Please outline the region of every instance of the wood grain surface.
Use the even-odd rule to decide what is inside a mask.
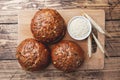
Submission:
[[[23,2],[15,3],[7,3],[10,1],[14,1],[12,0],[0,0],[0,80],[120,80],[120,0],[46,0],[46,6],[44,0],[18,0],[21,1]],[[64,9],[74,9],[78,8],[87,9],[101,9],[105,10],[106,20],[105,29],[111,34],[113,38],[110,38],[106,37],[105,42],[105,48],[110,57],[109,59],[107,58],[105,58],[105,66],[103,70],[78,70],[77,72],[71,73],[64,73],[55,69],[52,70],[48,69],[47,69],[44,71],[34,73],[26,72],[22,70],[21,70],[20,66],[16,60],[15,59],[15,51],[17,43],[18,37],[18,15],[17,11],[20,9],[30,9],[28,10],[34,9],[38,9],[43,7],[47,7],[47,4],[49,8]]]

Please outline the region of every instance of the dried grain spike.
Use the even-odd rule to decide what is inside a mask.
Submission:
[[[88,53],[89,59],[91,57],[92,53],[92,46],[91,41],[91,37],[89,35],[88,40]]]
[[[89,19],[89,20],[92,24],[95,29],[101,33],[109,37],[112,37],[109,33],[101,28],[92,18],[85,13],[84,12],[84,16]]]
[[[97,45],[100,49],[102,52],[103,53],[105,53],[105,51],[101,44],[98,40],[94,34],[93,32],[92,34],[93,38],[95,41]]]

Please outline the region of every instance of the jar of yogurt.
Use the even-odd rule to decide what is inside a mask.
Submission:
[[[67,29],[69,34],[73,39],[78,40],[84,40],[85,39],[90,35],[92,28],[91,24],[89,20],[83,16],[76,16],[72,18],[68,23]]]

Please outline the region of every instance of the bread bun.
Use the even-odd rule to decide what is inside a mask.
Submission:
[[[31,22],[31,30],[35,39],[43,43],[48,44],[52,44],[57,42],[61,40],[65,34],[66,32],[66,26],[64,20],[61,16],[56,10],[50,9],[40,9],[40,10],[36,12]]]
[[[84,53],[80,46],[75,43],[76,42],[69,41],[65,40],[67,41],[62,41],[57,44],[52,48],[52,52],[51,56],[53,65],[58,69],[63,71],[68,72],[74,71],[78,68],[79,68],[82,63],[84,60]]]
[[[47,47],[41,43],[39,43],[34,39],[30,38],[28,39],[27,39],[21,42],[19,46],[17,47],[17,51],[16,56],[19,62],[23,69],[31,71],[36,71],[41,70],[48,66],[50,59],[50,53]]]

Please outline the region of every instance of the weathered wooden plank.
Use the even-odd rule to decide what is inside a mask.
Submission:
[[[77,8],[88,9],[103,9],[105,12],[105,20],[108,21],[108,20],[111,21],[109,20],[113,21],[116,20],[120,20],[120,14],[119,16],[120,12],[120,6],[115,6],[117,7],[113,8],[109,6],[103,7],[105,6],[99,6],[101,7],[95,6],[91,6],[87,7],[83,8],[85,7],[79,7]]]
[[[117,21],[106,21],[106,30],[114,37],[112,38],[108,38],[107,36],[106,41],[106,49],[109,55],[113,56],[117,56],[115,55],[120,56],[120,21],[119,20]]]
[[[106,21],[106,29],[113,37],[114,38],[120,38],[120,20],[116,20],[118,21]]]
[[[18,1],[16,0],[12,0],[8,1],[4,1],[3,3],[3,0],[0,4],[1,4],[0,9],[6,10],[10,10],[12,7],[12,11],[14,9],[22,9],[35,8],[39,8],[44,6],[45,7],[54,7],[54,8],[59,6],[59,9],[61,7],[66,8],[70,8],[72,5],[72,7],[79,6],[108,6],[107,1],[108,0],[34,0],[36,1],[29,0],[25,0],[27,1],[23,0]]]
[[[17,23],[17,16],[11,15],[0,15],[0,24],[5,23]]]
[[[18,21],[17,22],[18,18],[17,15],[17,11],[0,11],[0,24],[5,23],[17,23]]]
[[[0,59],[15,59],[16,48],[17,42],[17,41],[10,40],[6,41],[6,40],[1,41],[0,39]]]
[[[50,7],[50,4],[53,9],[54,7],[58,9],[65,8],[71,8],[82,7],[82,6],[86,8],[87,9],[104,9],[106,12],[106,20],[119,19],[120,19],[120,14],[119,16],[120,10],[120,5],[118,3],[119,3],[119,0],[109,0],[109,1],[108,3],[108,0],[91,0],[85,1],[81,0],[83,1],[75,0],[56,0],[58,1],[54,0],[50,1],[52,0],[46,0],[46,3],[45,4]],[[13,11],[0,11],[0,23],[17,23],[17,9],[15,12],[15,8]],[[28,10],[29,8],[32,9],[31,6],[32,8],[32,4],[34,4],[32,1],[31,3],[29,2],[30,4],[27,6],[26,7]],[[42,3],[40,2],[39,1],[40,0],[37,0],[37,2],[35,3],[37,7],[39,8],[41,7],[37,5]],[[85,3],[89,3],[87,5],[83,4]],[[7,0],[5,1],[9,2]],[[118,4],[117,7],[116,4]],[[105,4],[106,6],[103,5]],[[107,4],[109,3],[109,5]],[[18,5],[20,5],[19,3]],[[44,1],[43,2],[44,4]],[[2,2],[1,3],[2,5]],[[112,3],[114,4],[111,4]]]
[[[118,39],[114,39],[113,41],[107,40],[106,41],[106,48],[105,48],[107,52],[110,56],[115,56],[113,57],[117,56],[115,57],[120,56],[120,38]]]
[[[18,32],[17,28],[18,28],[17,24],[2,24],[4,25],[0,25],[0,59],[15,59],[15,55],[17,42],[17,30]]]
[[[5,3],[3,2],[12,1],[10,0],[0,0],[0,3]]]
[[[17,40],[17,34],[13,33],[8,34],[7,35],[5,34],[0,34],[0,39],[11,40]]]
[[[106,13],[106,20],[120,20],[120,6],[114,8],[110,7],[109,7],[105,9]]]
[[[105,72],[91,71],[92,72],[88,71],[90,72],[86,71],[86,72],[83,71],[69,74],[60,72],[53,72],[49,71],[41,73],[33,73],[35,74],[30,73],[20,72],[16,71],[16,73],[7,73],[9,74],[5,73],[6,75],[7,76],[3,75],[4,76],[0,78],[3,80],[12,80],[10,79],[15,80],[118,80],[120,79],[119,74],[120,72],[118,71],[109,71]]]
[[[16,34],[18,30],[18,28],[17,24],[2,24],[4,25],[0,25],[0,34],[6,34],[6,35],[10,33],[15,33]]]
[[[0,24],[5,23],[18,23],[18,20],[17,11],[0,11]],[[113,10],[108,7],[88,7],[85,9],[104,9],[106,14],[106,20],[119,20],[120,18],[120,14],[119,16],[120,12],[120,7],[117,7],[113,9]]]
[[[62,9],[62,8],[76,8],[76,7],[80,7],[81,8],[81,7],[85,7],[86,9],[104,9],[106,11],[106,20],[111,20],[111,19],[120,19],[120,16],[119,13],[120,13],[120,5],[118,5],[116,6],[116,4],[118,4],[119,3],[119,0],[109,0],[109,3],[108,0],[87,0],[88,1],[80,0],[80,1],[79,0],[58,0],[56,1],[56,0],[46,0],[46,4],[44,0],[41,1],[41,0],[36,0],[37,2],[33,2],[31,1],[31,2],[29,1],[29,4],[28,5],[24,5],[24,7],[26,7],[27,9],[32,9],[31,7],[34,5],[36,5],[38,10],[41,6],[38,6],[42,4],[42,2],[47,6],[52,8]],[[0,11],[0,23],[17,23],[17,10],[16,9],[13,9],[12,11],[8,11],[9,9],[7,11]],[[8,2],[8,0],[5,0],[5,1],[4,0],[1,1],[0,4],[4,3],[6,1],[6,2]],[[26,1],[23,1],[24,4],[25,4]],[[21,4],[18,4],[18,5],[21,5]],[[3,3],[2,1],[4,1]],[[111,3],[113,3],[112,5]],[[86,3],[88,3],[86,4]],[[108,5],[108,4],[110,4]],[[11,0],[12,1],[12,0]],[[54,2],[54,3],[53,3]],[[12,4],[12,3],[11,3]],[[3,7],[3,6],[2,6]],[[16,7],[16,6],[15,6]],[[58,7],[57,7],[58,6]],[[34,9],[34,8],[33,8]],[[15,10],[16,10],[16,11]]]
[[[89,70],[85,71],[81,70],[79,72],[79,70],[76,72],[68,73],[64,73],[54,68],[52,69],[48,68],[42,71],[36,72],[26,72],[23,70],[21,68],[19,64],[16,60],[1,60],[0,63],[0,79],[5,80],[5,79],[8,80],[12,78],[12,80],[20,80],[18,79],[23,80],[23,79],[26,80],[39,80],[37,79],[44,80],[57,80],[55,79],[59,80],[63,79],[61,80],[94,80],[92,79],[97,80],[119,80],[120,78],[119,73],[120,75],[120,57],[115,57],[117,58],[113,58],[105,59],[105,68],[102,70]]]
[[[120,20],[116,20],[118,21],[106,21],[106,30],[109,32],[120,32]],[[119,35],[118,34],[118,36],[119,36]]]
[[[21,3],[23,7],[24,5],[24,9],[26,6],[26,8],[30,8],[30,5],[32,3],[38,3],[36,4],[38,8],[39,5],[37,4],[44,4],[44,6],[55,6],[53,7],[57,6],[61,6],[60,5],[63,7],[66,6],[66,7],[70,6],[69,7],[73,5],[76,6],[106,6],[113,5],[119,2],[119,0],[34,0],[36,1],[29,0],[23,1],[25,0],[16,1],[18,0],[8,0],[10,1],[6,0],[1,0],[0,3],[2,6],[0,8],[2,8],[6,3],[6,6],[11,5],[13,6],[14,4],[14,8],[16,3],[17,5],[15,6],[21,6]],[[35,7],[36,6],[31,6],[31,7]]]
[[[119,61],[120,63],[120,57],[111,57],[109,58],[105,58],[105,63],[104,70],[118,70],[116,69],[120,70],[120,66]]]
[[[14,69],[18,69],[21,70],[21,68],[17,60],[0,60],[0,72],[3,72],[8,70],[9,71],[14,71]],[[108,71],[111,70],[109,71],[114,70],[118,69],[119,71],[120,67],[120,57],[111,57],[109,58],[105,58],[105,65],[103,71]],[[56,70],[58,72],[62,72],[52,67],[49,67],[45,70]],[[83,71],[80,69],[76,70],[79,71]],[[87,70],[90,71],[92,70]],[[14,66],[13,67],[13,65],[14,65]],[[43,69],[43,71],[44,71],[44,70]]]
[[[108,4],[113,5],[115,5],[119,3],[120,1],[120,0],[108,0]]]
[[[1,39],[4,40],[2,39],[7,40],[17,40],[17,39],[18,25],[16,24],[1,24],[0,27],[0,39]]]
[[[2,0],[0,1],[1,5],[2,3],[6,4],[5,3],[7,4],[10,3],[8,4],[12,3],[10,4],[17,3],[21,3],[22,2],[23,3],[30,2],[28,3],[33,2],[44,2],[42,3],[49,2],[54,2],[52,3],[56,2],[60,2],[64,3],[65,2],[69,3],[72,2],[83,3],[87,3],[98,4],[102,4],[100,3],[104,4],[108,2],[108,0],[33,0],[35,1],[29,0],[25,0],[27,1],[21,0],[20,1],[14,0]]]

